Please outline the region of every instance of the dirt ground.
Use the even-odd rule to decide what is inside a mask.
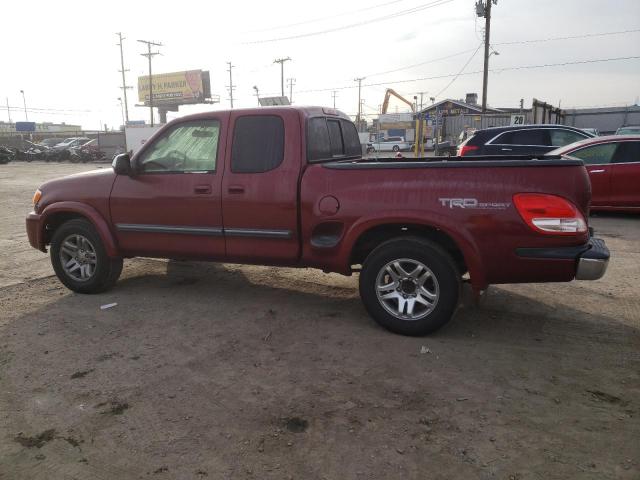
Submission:
[[[444,329],[426,338],[406,338],[386,332],[369,319],[357,297],[356,280],[314,271],[136,259],[126,262],[123,275],[114,290],[95,296],[73,294],[55,280],[47,256],[28,247],[23,221],[34,189],[45,179],[89,168],[85,166],[14,163],[0,167],[0,477],[4,479],[451,479],[640,479],[640,215],[599,215],[590,221],[613,251],[609,271],[602,281],[492,287],[480,308],[467,303]],[[99,306],[115,302],[117,306],[102,311]]]

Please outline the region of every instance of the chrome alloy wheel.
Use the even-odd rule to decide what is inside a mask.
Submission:
[[[411,259],[404,258],[390,261],[380,269],[376,281],[376,294],[379,302],[387,312],[397,318],[410,321],[422,319],[434,310],[439,298],[439,287],[438,282],[432,271],[419,261]]]
[[[95,248],[91,242],[85,237],[79,234],[73,234],[66,237],[62,243],[59,254],[61,265],[66,275],[77,281],[87,281],[94,275],[97,263],[97,258]]]

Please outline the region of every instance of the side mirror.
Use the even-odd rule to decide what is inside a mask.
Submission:
[[[131,162],[130,157],[128,153],[123,153],[116,156],[112,162],[112,166],[115,173],[119,175],[129,175],[132,173]]]

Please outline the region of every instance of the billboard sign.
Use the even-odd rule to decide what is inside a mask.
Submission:
[[[154,105],[177,105],[186,104],[203,103],[205,99],[210,97],[210,80],[208,71],[196,70],[185,71],[159,74],[152,75],[152,92]],[[138,77],[138,100],[148,105],[150,91],[149,76]]]
[[[34,122],[16,122],[15,125],[16,132],[35,132],[36,130],[36,123]]]

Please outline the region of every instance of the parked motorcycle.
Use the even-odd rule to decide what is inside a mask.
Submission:
[[[3,146],[0,146],[0,164],[6,164],[14,160],[15,158],[15,152],[11,149],[7,147]]]

